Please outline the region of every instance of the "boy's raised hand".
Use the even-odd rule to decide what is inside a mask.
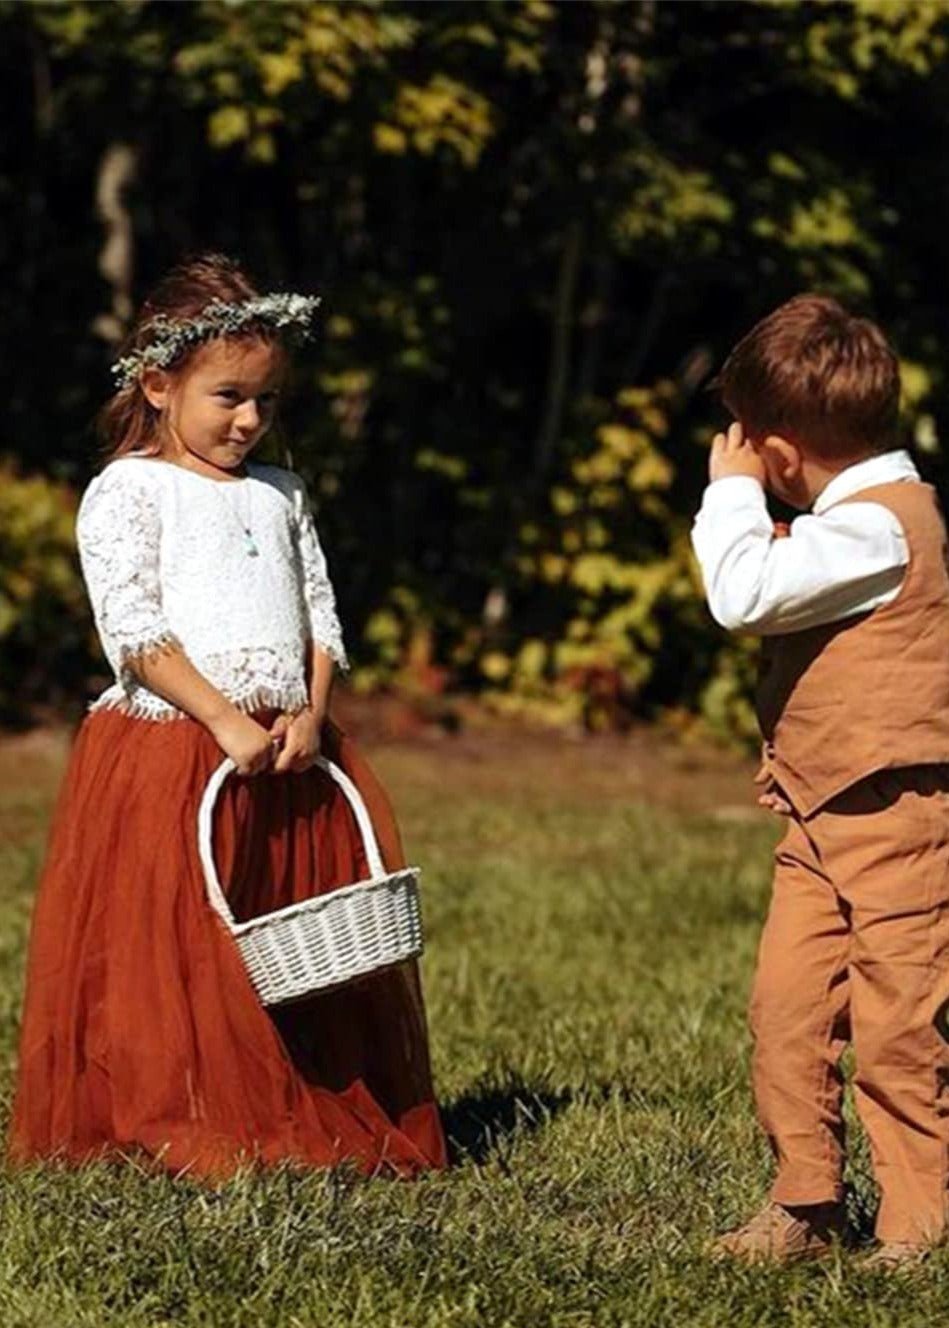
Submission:
[[[736,421],[731,424],[727,432],[715,435],[712,444],[709,463],[709,477],[711,481],[735,475],[748,476],[757,480],[764,486],[766,475],[764,465],[750,442],[744,435],[741,424]]]

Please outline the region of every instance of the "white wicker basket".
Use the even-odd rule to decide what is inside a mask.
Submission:
[[[214,860],[212,839],[214,807],[222,785],[236,766],[226,759],[212,775],[205,790],[198,813],[198,845],[209,901],[233,936],[263,1005],[277,1005],[337,986],[421,954],[423,945],[418,889],[418,868],[386,873],[367,810],[355,785],[336,765],[320,757],[318,763],[340,787],[354,814],[363,842],[370,874],[368,879],[243,922],[236,923],[221,887]]]

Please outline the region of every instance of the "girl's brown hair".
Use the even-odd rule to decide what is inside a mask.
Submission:
[[[130,332],[118,352],[118,358],[149,343],[149,322],[159,315],[172,319],[191,319],[212,301],[239,302],[256,297],[260,293],[237,261],[216,253],[204,253],[179,263],[160,280],[143,302]],[[153,455],[160,451],[159,414],[150,404],[137,380],[119,389],[100,411],[97,424],[108,455],[112,458],[135,452]],[[237,336],[269,342],[275,340],[274,329],[249,323]],[[201,348],[202,342],[186,348],[171,367],[178,371]]]
[[[807,293],[789,300],[753,327],[728,356],[717,382],[724,402],[751,437],[782,434],[820,458],[842,460],[896,446],[900,385],[898,360],[882,332],[872,321],[853,315],[832,298]]]

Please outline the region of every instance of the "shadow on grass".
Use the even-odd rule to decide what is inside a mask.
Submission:
[[[571,1104],[575,1095],[568,1091],[556,1092],[532,1088],[516,1077],[507,1083],[463,1096],[443,1108],[442,1117],[453,1164],[470,1160],[481,1166],[490,1159],[509,1136],[531,1134],[541,1129]]]

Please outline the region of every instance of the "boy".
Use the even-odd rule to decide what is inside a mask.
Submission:
[[[729,356],[718,382],[735,423],[712,443],[710,478],[692,534],[712,614],[721,625],[768,637],[756,706],[763,737],[762,804],[788,816],[787,832],[776,850],[773,896],[760,947],[750,1013],[754,1041],[753,1084],[757,1110],[777,1161],[770,1203],[744,1226],[718,1239],[717,1250],[739,1257],[784,1260],[823,1255],[846,1230],[841,1190],[844,1148],[839,1059],[848,1041],[855,1047],[855,1103],[869,1138],[881,1198],[874,1265],[897,1268],[919,1262],[945,1232],[949,1175],[949,1046],[943,1034],[949,1003],[949,585],[946,532],[934,492],[896,443],[899,379],[897,359],[879,329],[826,298],[806,294],[791,300],[754,327]],[[766,506],[765,489],[803,512],[779,539]]]

